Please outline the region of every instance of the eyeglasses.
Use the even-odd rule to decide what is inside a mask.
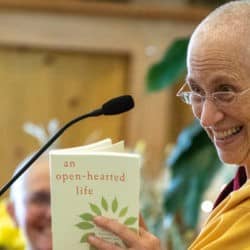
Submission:
[[[176,96],[180,97],[180,98],[184,103],[195,106],[200,105],[204,103],[205,99],[211,100],[213,102],[218,106],[226,107],[227,106],[234,103],[237,99],[240,96],[246,93],[250,90],[250,88],[248,88],[240,92],[228,91],[220,91],[214,92],[210,94],[205,95],[201,95],[195,92],[191,91],[183,91],[183,90],[186,85],[186,82],[177,93]]]

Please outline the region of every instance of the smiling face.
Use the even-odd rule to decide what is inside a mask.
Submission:
[[[27,250],[52,250],[51,218],[50,207],[50,183],[48,162],[47,158],[39,161],[35,164],[31,168],[29,172],[22,181],[20,185],[20,189],[16,191],[19,193],[13,203],[13,216],[17,224],[22,230],[24,234],[27,241]]]
[[[223,15],[221,20],[215,19],[209,20],[199,27],[195,32],[190,42],[187,61],[188,67],[187,82],[191,90],[202,95],[208,95],[215,92],[222,91],[232,91],[239,93],[250,88],[250,46],[249,31],[242,29],[236,29],[228,24],[221,26],[219,22],[223,22]],[[242,164],[250,168],[250,91],[247,92],[237,97],[236,101],[231,104],[223,106],[217,104],[210,98],[206,98],[203,104],[198,107],[193,105],[193,110],[194,114],[200,121],[201,125],[207,132],[216,147],[218,153],[221,160],[227,163],[238,164]]]

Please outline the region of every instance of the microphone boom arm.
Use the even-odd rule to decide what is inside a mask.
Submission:
[[[4,194],[13,183],[34,163],[45,150],[48,149],[51,144],[69,127],[79,121],[85,118],[90,117],[94,117],[102,115],[114,115],[122,113],[127,111],[133,108],[134,107],[134,103],[133,98],[129,95],[123,95],[125,96],[120,96],[112,99],[103,104],[102,107],[93,111],[75,118],[67,123],[60,129],[46,142],[42,148],[35,153],[12,177],[0,190],[0,197]]]
[[[16,174],[1,188],[0,192],[0,196],[2,196],[15,181],[32,165],[41,155],[41,154],[45,152],[49,147],[65,130],[72,125],[85,118],[90,117],[95,117],[103,114],[103,113],[102,109],[98,109],[86,114],[82,115],[72,120],[67,123],[60,129],[43,145],[41,149],[34,154]]]

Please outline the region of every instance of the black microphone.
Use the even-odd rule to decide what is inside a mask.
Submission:
[[[128,111],[134,107],[134,103],[133,98],[129,95],[123,95],[125,96],[120,96],[112,99],[103,104],[102,107],[91,112],[80,116],[72,120],[67,123],[53,135],[41,149],[35,153],[19,171],[17,171],[15,175],[1,188],[0,192],[0,196],[2,196],[15,181],[36,161],[46,149],[48,149],[51,144],[69,127],[79,121],[88,117],[94,117],[102,115],[114,115],[122,113]]]
[[[134,102],[131,96],[129,95],[126,95],[115,98],[114,98],[107,102],[102,105],[102,111],[104,115],[114,115],[122,113],[127,111],[133,108],[134,106]]]

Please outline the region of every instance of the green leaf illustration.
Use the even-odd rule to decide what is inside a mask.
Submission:
[[[89,236],[90,235],[94,233],[87,233],[83,235],[80,241],[82,243],[86,243]]]
[[[76,225],[78,228],[79,228],[84,230],[94,228],[94,225],[88,222],[81,222]]]
[[[96,215],[101,216],[104,211],[112,210],[113,214],[117,213],[120,218],[124,216],[124,224],[129,226],[130,229],[136,232],[138,231],[133,227],[136,225],[132,225],[138,220],[136,217],[125,217],[127,214],[129,209],[128,206],[120,208],[119,207],[119,203],[116,197],[114,197],[114,198],[111,202],[104,197],[103,196],[99,204],[97,205],[93,203],[89,203],[89,208],[91,211],[80,214],[79,216],[83,221],[75,225],[77,227],[82,230],[90,230],[83,234],[80,240],[80,243],[87,243],[87,238],[88,240],[89,235],[94,234],[94,230],[95,226],[93,222],[93,217]],[[89,250],[98,250],[93,246],[89,245]]]
[[[85,220],[88,221],[93,221],[93,215],[89,213],[83,213],[85,214],[81,214],[80,217]]]
[[[138,229],[136,228],[129,227],[130,230],[136,233],[138,233]]]
[[[106,211],[108,211],[108,204],[105,198],[103,196],[101,202],[102,208]]]
[[[127,214],[128,208],[129,207],[126,207],[122,208],[119,214],[119,217],[123,217]]]
[[[102,215],[100,208],[96,205],[91,203],[90,204],[91,210],[97,215]]]
[[[117,210],[118,208],[118,202],[116,197],[112,202],[112,210],[114,214]]]
[[[126,219],[124,223],[126,225],[130,225],[134,224],[137,220],[137,218],[135,217],[130,217]]]

